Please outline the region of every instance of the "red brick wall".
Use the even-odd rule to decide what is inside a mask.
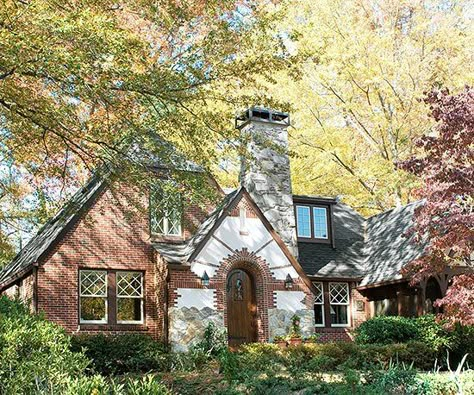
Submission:
[[[167,265],[157,257],[150,242],[148,210],[148,196],[123,185],[116,188],[102,192],[82,219],[70,229],[64,238],[46,257],[38,269],[38,308],[46,314],[47,318],[63,326],[70,332],[140,332],[149,334],[156,338],[165,337],[166,287]],[[78,303],[78,287],[79,269],[135,270],[144,272],[145,320],[144,325],[89,325],[79,324]],[[183,232],[185,236],[191,235],[191,224],[195,225],[205,217],[204,208],[185,206]]]
[[[31,311],[34,311],[35,307],[34,302],[34,274],[32,273],[16,282],[11,286],[2,292],[1,294],[13,299],[13,298],[17,298],[30,307]]]

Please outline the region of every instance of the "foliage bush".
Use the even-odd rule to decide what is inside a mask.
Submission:
[[[447,359],[449,351],[449,361],[451,365],[457,365],[466,353],[469,353],[467,362],[468,366],[474,367],[474,327],[465,327],[457,325],[456,327],[450,330],[446,329],[444,322],[437,322],[435,315],[425,315],[417,318],[393,317],[380,316],[366,321],[359,326],[356,330],[356,343],[363,345],[367,345],[382,344],[387,345],[397,343],[411,344],[415,348],[412,352],[423,357],[421,343],[427,346],[425,350],[427,353],[425,360],[429,358],[437,359],[439,365],[447,366]],[[421,365],[426,367],[427,363],[421,363]]]
[[[415,321],[412,319],[404,317],[392,316],[377,316],[362,323],[356,330],[356,342],[360,344],[382,344],[401,343],[417,339],[419,332]]]
[[[73,336],[72,343],[72,351],[83,351],[87,357],[91,359],[93,373],[105,375],[115,375],[127,373],[132,373],[147,372],[155,370],[166,371],[169,367],[169,360],[164,345],[155,341],[149,336],[141,334],[133,334],[107,335],[100,334],[96,335],[79,335]]]
[[[0,300],[0,394],[9,394],[52,393],[53,389],[72,376],[79,375],[85,370],[88,364],[87,358],[81,353],[72,352],[70,348],[70,338],[62,328],[46,320],[40,315],[34,315],[30,313],[27,307],[18,301],[14,301],[2,296]]]
[[[84,376],[77,378],[67,380],[63,385],[62,394],[67,395],[116,395],[120,395],[124,394],[131,395],[167,395],[171,392],[152,375],[147,375],[140,378],[133,378],[119,379],[97,375],[92,376]]]

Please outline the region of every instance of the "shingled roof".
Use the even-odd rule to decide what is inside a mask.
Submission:
[[[368,218],[366,222],[366,260],[365,265],[366,269],[366,273],[359,286],[368,286],[384,282],[403,279],[400,270],[411,261],[422,255],[424,247],[423,245],[413,243],[411,237],[406,237],[405,234],[413,224],[413,218],[414,210],[423,203],[420,200],[402,207],[396,208],[372,217]]]
[[[412,238],[404,236],[412,225],[414,211],[422,202],[415,202],[402,207],[393,209],[366,219],[346,205],[339,203],[333,205],[333,217],[335,232],[335,248],[328,244],[302,242],[298,243],[300,262],[308,276],[327,278],[345,278],[360,281],[359,285],[364,287],[402,279],[401,269],[423,253],[424,245],[414,244]]]
[[[332,205],[335,243],[335,249],[329,244],[302,242],[298,242],[299,256],[299,260],[304,270],[309,276],[322,277],[340,277],[360,279],[365,275],[364,236],[365,219],[347,205],[340,203]]]
[[[19,276],[27,273],[49,249],[53,244],[68,228],[72,224],[78,219],[83,211],[104,186],[104,180],[98,177],[92,177],[87,184],[76,192],[68,203],[58,213],[58,214],[45,224],[38,232],[5,268],[0,273],[0,289],[1,289]]]
[[[193,236],[187,242],[178,244],[162,243],[154,242],[153,246],[159,253],[167,263],[186,264],[196,249],[213,229],[219,220],[232,205],[240,194],[242,188],[239,188],[226,195],[222,202],[218,206],[198,228]]]

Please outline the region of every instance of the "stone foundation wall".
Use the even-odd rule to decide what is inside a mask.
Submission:
[[[272,341],[275,336],[284,336],[288,334],[291,328],[293,315],[298,315],[301,319],[300,326],[301,330],[301,334],[304,338],[314,334],[314,311],[310,309],[304,309],[296,311],[287,310],[275,308],[275,309],[268,309],[269,325],[269,340]]]
[[[193,307],[171,307],[169,310],[169,343],[174,351],[183,352],[188,350],[190,346],[200,341],[203,337],[204,332],[208,324],[212,322],[217,326],[224,329],[224,322],[223,313],[207,307],[200,309]]]

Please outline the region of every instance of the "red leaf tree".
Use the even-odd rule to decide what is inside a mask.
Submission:
[[[436,122],[435,128],[416,143],[421,149],[422,155],[408,160],[400,164],[402,168],[422,178],[423,186],[415,193],[425,201],[415,212],[414,225],[410,232],[414,235],[415,242],[422,243],[426,246],[422,257],[410,263],[405,270],[405,274],[411,275],[413,284],[429,276],[443,273],[449,268],[460,269],[461,273],[454,276],[444,298],[437,301],[437,306],[443,306],[443,314],[451,323],[458,322],[464,325],[474,325],[474,273],[473,269],[474,233],[474,89],[467,87],[458,95],[450,95],[447,90],[431,92],[425,100],[430,106],[431,114]]]

